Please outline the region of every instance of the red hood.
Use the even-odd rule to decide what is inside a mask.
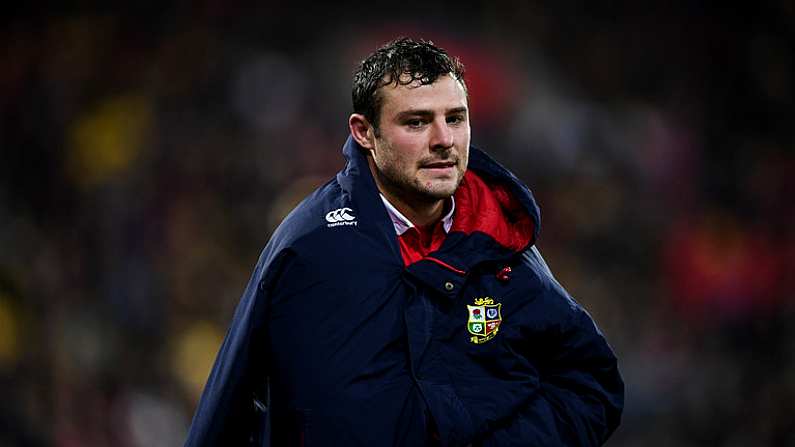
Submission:
[[[469,169],[454,196],[456,207],[450,234],[457,233],[471,234],[477,232],[488,235],[501,246],[515,252],[523,250],[528,246],[534,236],[534,224],[532,219],[519,201],[501,184],[489,185],[478,175]],[[427,255],[439,249],[447,236],[443,230],[441,222],[432,228],[422,229],[414,227],[402,234],[398,239],[404,264],[409,265],[426,258]],[[459,271],[455,268],[443,263],[448,268]],[[441,262],[434,258],[433,262]]]
[[[488,184],[472,170],[468,170],[460,186],[454,195],[456,202],[456,211],[451,232],[461,232],[468,234],[475,232],[481,232],[490,236],[501,245],[514,251],[521,251],[527,247],[534,235],[534,222],[523,206],[503,184]]]

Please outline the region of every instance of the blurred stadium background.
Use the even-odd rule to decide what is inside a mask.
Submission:
[[[717,2],[534,2],[323,4],[299,1],[273,4],[207,0],[152,6],[107,7],[98,2],[65,2],[71,6],[41,8],[17,5],[0,18],[0,329],[0,446],[176,446],[182,443],[206,375],[259,252],[277,222],[297,199],[339,169],[350,101],[350,75],[356,62],[378,45],[399,35],[429,38],[462,58],[469,72],[474,143],[488,150],[529,184],[541,203],[543,224],[539,246],[563,285],[591,311],[618,353],[628,392],[624,421],[609,446],[736,446],[795,445],[795,302],[791,288],[795,269],[795,133],[794,84],[795,4],[789,0],[753,2],[734,9]]]

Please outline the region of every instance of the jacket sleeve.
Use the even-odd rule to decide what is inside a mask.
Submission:
[[[265,335],[265,323],[270,289],[283,264],[282,255],[270,262],[264,262],[267,256],[263,253],[234,314],[233,320],[219,351],[199,402],[185,443],[185,447],[196,447],[228,445],[242,446],[249,445],[268,446],[266,433],[267,407],[263,404],[267,399],[267,361]]]
[[[530,400],[520,411],[497,427],[482,440],[481,446],[601,446],[619,425],[624,402],[624,385],[618,370],[616,357],[601,333],[585,310],[576,303],[554,279],[537,250],[533,249],[526,257],[549,281],[543,301],[553,303],[550,317],[560,321],[548,324],[542,332],[528,331],[528,337],[542,338],[528,343],[534,352],[525,352],[538,365],[539,387],[531,393]]]

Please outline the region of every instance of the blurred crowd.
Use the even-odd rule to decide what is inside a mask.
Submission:
[[[461,58],[468,70],[474,144],[487,150],[531,186],[543,210],[539,248],[563,285],[590,311],[617,352],[628,390],[624,420],[609,446],[795,446],[795,306],[790,280],[795,274],[795,59],[795,4],[782,0],[732,8],[691,1],[675,7],[661,1],[576,5],[572,2],[494,2],[422,5],[312,5],[302,2],[250,5],[245,2],[180,2],[166,6],[18,8],[0,21],[0,228],[0,446],[173,446],[182,444],[196,403],[240,295],[271,230],[298,200],[340,169],[350,107],[350,77],[356,63],[378,45],[400,35],[428,38]]]

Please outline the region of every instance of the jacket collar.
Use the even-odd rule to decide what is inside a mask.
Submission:
[[[383,203],[394,226],[396,234],[400,236],[410,229],[416,226],[396,208],[391,203],[383,194],[379,194]],[[450,209],[442,218],[442,225],[445,233],[449,232],[453,224],[453,217],[455,210],[455,199],[451,195],[450,200]]]
[[[532,234],[527,245],[518,250],[505,248],[487,234],[477,233],[470,234],[451,232],[440,249],[432,255],[436,263],[450,266],[465,273],[480,262],[503,260],[527,249],[535,243],[540,229],[540,211],[530,190],[514,175],[484,152],[476,147],[470,145],[469,164],[468,168],[489,183],[493,183],[503,185],[532,220]],[[347,161],[346,166],[336,176],[344,194],[348,195],[358,214],[359,229],[374,236],[387,239],[389,247],[394,253],[396,262],[402,262],[399,246],[395,235],[395,227],[385,207],[369,168],[364,149],[349,136],[343,148],[343,154]]]

